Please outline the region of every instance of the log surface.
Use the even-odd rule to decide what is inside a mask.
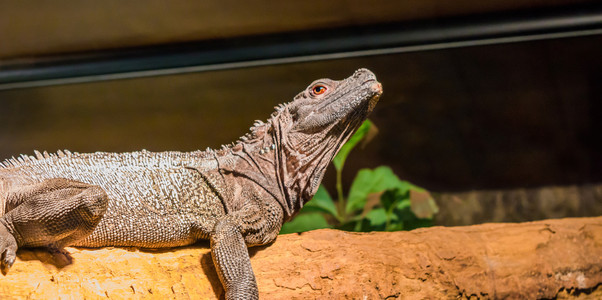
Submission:
[[[489,224],[460,227],[436,227],[405,232],[352,233],[333,230],[318,230],[306,233],[283,235],[272,245],[251,250],[252,262],[262,299],[354,298],[381,299],[392,297],[415,299],[427,298],[448,299],[468,298],[474,296],[485,299],[527,299],[581,296],[601,296],[602,270],[602,217],[552,220],[512,224]],[[66,248],[64,253],[50,253],[42,249],[18,251],[18,260],[8,274],[0,280],[0,298],[106,299],[143,298],[158,299],[219,298],[223,292],[212,264],[207,243],[188,247],[155,251],[130,248],[110,248],[96,249]]]

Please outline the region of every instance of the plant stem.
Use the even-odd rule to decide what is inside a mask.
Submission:
[[[343,193],[342,180],[342,168],[340,169],[336,169],[336,185],[337,195],[338,201],[337,201],[339,216],[343,223],[345,222],[347,218],[346,211],[346,205]]]
[[[390,231],[390,225],[393,213],[393,212],[395,205],[391,205],[391,206],[386,212],[386,218],[385,231]]]
[[[383,231],[391,231],[389,230],[390,222],[391,218],[389,217],[391,216],[387,215],[385,226],[385,230]]]

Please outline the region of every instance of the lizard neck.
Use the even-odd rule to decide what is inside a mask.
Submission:
[[[213,158],[217,163],[217,170],[224,176],[225,184],[229,186],[233,186],[237,183],[243,186],[253,185],[266,192],[262,196],[273,197],[282,207],[286,216],[292,214],[286,192],[278,173],[278,143],[271,129],[271,123],[256,122],[250,132],[231,145],[223,146],[219,151],[207,150],[207,158]],[[233,201],[239,201],[242,199],[236,199]]]
[[[309,154],[305,147],[300,147],[301,141],[320,140],[317,136],[309,135],[291,134],[289,122],[278,122],[278,117],[270,119],[267,123],[257,123],[251,129],[251,133],[246,135],[233,144],[215,152],[218,168],[221,173],[228,176],[226,180],[247,180],[259,187],[276,200],[282,207],[287,220],[291,218],[313,197],[329,163],[336,149],[331,149],[325,143],[322,147],[319,143],[304,143],[312,144],[314,148],[324,147],[318,157]]]

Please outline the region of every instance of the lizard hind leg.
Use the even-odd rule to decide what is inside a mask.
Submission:
[[[4,272],[13,264],[17,247],[52,247],[61,248],[87,236],[92,232],[106,211],[108,204],[108,198],[104,190],[100,187],[72,180],[57,178],[13,189],[7,196],[7,203],[14,203],[14,207],[9,207],[9,211],[0,218],[0,266]]]

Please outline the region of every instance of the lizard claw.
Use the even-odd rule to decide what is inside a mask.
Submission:
[[[13,235],[9,233],[5,226],[0,221],[0,270],[4,276],[6,275],[11,266],[14,264],[16,257],[16,252],[18,248],[17,243]]]

